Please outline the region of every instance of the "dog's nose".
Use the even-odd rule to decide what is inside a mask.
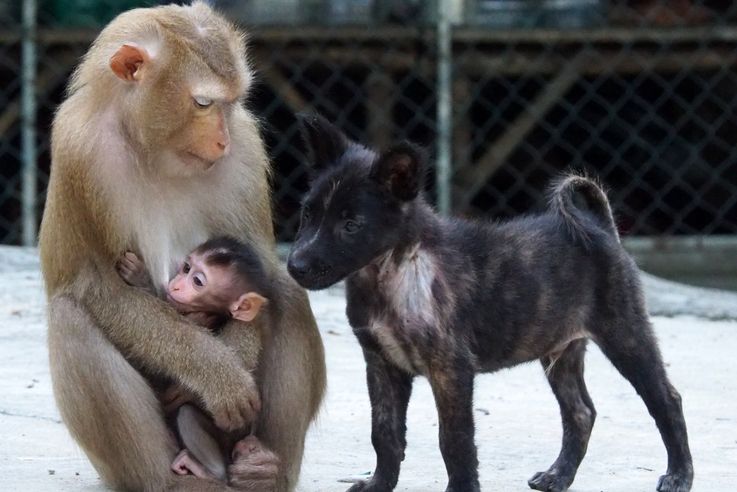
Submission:
[[[288,261],[287,265],[287,269],[290,275],[297,280],[303,279],[309,274],[310,268],[308,262],[303,259],[299,257],[291,256]]]

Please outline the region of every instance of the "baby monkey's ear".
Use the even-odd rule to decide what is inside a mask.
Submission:
[[[259,313],[262,308],[269,300],[255,292],[248,292],[239,297],[230,307],[230,312],[233,318],[246,322],[253,321]]]
[[[383,153],[375,164],[372,173],[372,177],[387,188],[393,196],[404,201],[409,201],[417,197],[423,185],[425,156],[422,149],[408,142],[401,142]]]

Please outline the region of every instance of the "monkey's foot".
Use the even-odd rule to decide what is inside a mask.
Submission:
[[[675,473],[663,475],[659,479],[656,490],[659,492],[689,492],[691,489],[693,478],[693,472],[684,472],[682,473]]]
[[[573,480],[573,477],[568,477],[549,472],[537,472],[528,482],[529,487],[533,489],[548,492],[561,492],[567,490]]]

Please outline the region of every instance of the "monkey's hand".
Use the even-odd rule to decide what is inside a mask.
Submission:
[[[152,289],[152,285],[150,277],[143,262],[132,252],[128,251],[120,257],[115,266],[118,273],[126,283],[134,287],[146,289]]]
[[[268,449],[254,436],[249,436],[234,445],[233,454],[233,463],[228,467],[229,485],[239,490],[268,492],[276,489],[280,465],[280,461],[277,455]]]
[[[232,379],[224,377],[213,379],[214,384],[207,388],[206,392],[201,395],[205,403],[205,409],[212,415],[214,422],[217,427],[226,431],[232,431],[244,428],[255,421],[257,416],[261,409],[261,402],[258,388],[254,379],[250,372],[239,368],[238,374],[228,374],[231,378],[236,375],[237,379],[236,384],[226,385]]]

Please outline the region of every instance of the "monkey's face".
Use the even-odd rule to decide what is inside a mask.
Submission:
[[[176,306],[177,310],[184,313],[201,311],[225,313],[229,311],[230,303],[239,296],[235,291],[236,282],[233,281],[233,272],[226,268],[213,265],[208,265],[200,255],[192,254],[183,261],[176,274],[169,283],[167,289],[167,299]]]
[[[140,43],[127,43],[120,47],[110,60],[111,69],[119,79],[124,97],[122,112],[127,115],[126,132],[132,143],[131,147],[143,154],[142,165],[151,171],[166,176],[195,176],[206,172],[227,156],[230,150],[231,116],[244,99],[251,79],[251,74],[245,62],[242,40],[235,38],[231,29],[223,30],[223,26],[206,24],[213,20],[208,17],[187,28],[183,21],[181,36],[191,40],[165,37]],[[207,43],[201,43],[202,36],[207,36]]]
[[[148,108],[156,108],[155,113],[150,109],[146,110],[147,117],[153,120],[148,126],[159,130],[152,131],[151,138],[155,138],[161,148],[153,162],[154,171],[166,176],[196,176],[209,170],[230,153],[231,146],[230,133],[231,117],[243,95],[239,90],[239,84],[233,81],[229,83],[214,76],[206,66],[200,67],[195,66],[189,75],[164,74],[160,80],[155,82],[149,94],[158,96],[149,98]],[[173,79],[181,79],[186,82],[178,84]]]
[[[226,92],[222,85],[218,90],[195,90],[185,96],[181,104],[182,126],[171,133],[167,146],[170,150],[163,161],[165,166],[163,170],[167,175],[177,175],[190,176],[207,171],[230,152],[230,117],[238,101],[231,96],[219,97]]]

